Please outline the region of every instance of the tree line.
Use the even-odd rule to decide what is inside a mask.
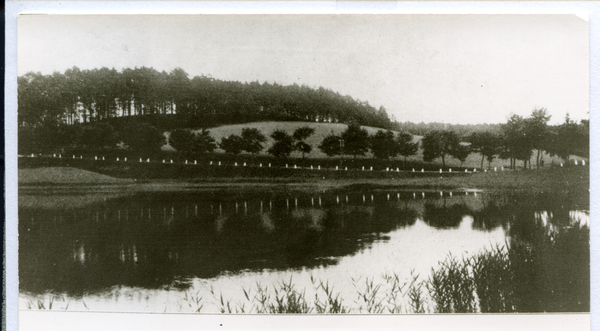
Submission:
[[[423,157],[424,161],[431,161],[439,157],[444,167],[446,157],[451,156],[459,160],[462,164],[471,153],[476,152],[481,155],[481,169],[484,165],[484,160],[488,160],[488,168],[492,167],[491,163],[495,158],[506,159],[510,161],[510,168],[515,169],[518,161],[523,161],[523,168],[531,168],[531,157],[535,156],[536,168],[543,167],[543,152],[559,157],[568,163],[570,155],[578,155],[584,157],[589,157],[589,120],[583,120],[578,124],[571,120],[567,113],[564,124],[552,126],[547,125],[550,118],[545,108],[534,109],[529,117],[523,117],[512,113],[506,123],[500,125],[500,133],[494,130],[486,131],[476,131],[467,136],[461,136],[453,131],[431,131],[422,139]]]
[[[401,133],[396,137],[392,131],[379,130],[376,134],[370,136],[366,130],[356,123],[351,123],[346,130],[339,135],[331,134],[325,137],[317,148],[330,157],[337,156],[351,155],[355,158],[359,156],[364,156],[368,151],[372,151],[376,158],[388,159],[400,155],[407,157],[415,154],[418,150],[418,143],[412,143],[412,135],[405,133]],[[193,131],[188,129],[178,129],[173,131],[169,139],[171,146],[183,153],[190,154],[196,152],[205,153],[212,152],[218,147],[226,152],[235,155],[245,152],[256,155],[265,148],[266,136],[256,128],[243,128],[240,135],[233,134],[223,138],[218,143],[211,137],[208,130]],[[266,152],[274,157],[281,158],[286,158],[296,151],[302,154],[302,159],[314,149],[305,140],[315,133],[314,128],[304,126],[297,129],[291,134],[281,130],[275,130],[270,135],[274,142]]]
[[[501,131],[477,131],[465,136],[450,130],[433,130],[426,134],[421,141],[421,147],[423,151],[423,161],[430,162],[439,159],[445,168],[447,158],[451,157],[461,161],[461,167],[471,153],[481,154],[480,168],[484,168],[484,161],[487,160],[489,169],[494,158],[506,159],[510,161],[510,168],[515,169],[518,161],[523,161],[523,168],[531,167],[530,159],[535,156],[536,168],[543,167],[543,151],[552,156],[556,155],[568,163],[571,154],[589,158],[589,120],[583,120],[579,125],[571,120],[568,113],[563,124],[552,126],[547,124],[550,119],[546,109],[533,109],[530,116],[525,118],[518,115],[511,115],[505,124],[500,125]],[[339,135],[331,134],[325,137],[318,148],[328,156],[339,156],[350,155],[354,157],[363,156],[370,151],[376,159],[388,159],[403,155],[405,162],[407,157],[417,154],[420,145],[413,141],[413,135],[406,133],[395,134],[390,130],[381,130],[370,136],[367,131],[356,123],[351,123],[346,130]],[[297,130],[293,135],[277,130],[271,136],[276,142],[268,151],[269,154],[278,157],[282,156],[287,157],[295,150],[310,154],[312,147],[303,141],[315,131],[307,126]],[[241,138],[233,135],[223,139],[220,145],[226,152],[238,153],[242,151],[257,153],[261,150],[261,143],[265,141],[265,137],[255,129],[243,129]],[[244,144],[250,144],[254,149],[243,148]],[[252,135],[247,135],[251,130],[255,130]],[[250,136],[259,138],[246,138]]]
[[[226,81],[203,75],[190,78],[183,69],[177,68],[168,73],[146,67],[118,70],[104,67],[98,69],[84,70],[74,67],[62,73],[58,72],[48,75],[30,72],[18,78],[18,121],[20,126],[31,126],[87,123],[114,118],[151,115],[174,115],[185,118],[189,126],[210,126],[257,121],[300,121],[344,123],[355,122],[368,126],[391,128],[391,122],[384,107],[377,109],[367,103],[322,87],[317,89],[297,84],[286,86],[273,83]]]
[[[491,132],[497,134],[501,134],[502,132],[501,124],[490,124],[486,123],[482,124],[455,124],[435,122],[431,122],[427,123],[423,122],[418,123],[408,122],[393,122],[392,129],[396,131],[407,132],[417,135],[424,136],[433,131],[453,131],[462,137],[466,137],[475,132]]]
[[[448,130],[434,130],[425,135],[420,142],[425,163],[440,160],[444,168],[449,157],[460,161],[462,165],[471,153],[481,154],[481,169],[487,159],[488,169],[495,158],[510,160],[510,168],[516,168],[518,161],[522,161],[524,168],[531,167],[530,160],[535,151],[536,167],[543,166],[542,151],[569,162],[569,155],[589,156],[589,121],[585,120],[578,124],[571,120],[567,114],[564,124],[553,126],[546,125],[550,118],[545,109],[534,109],[529,117],[513,115],[501,126],[501,132],[490,131],[474,132],[467,136]],[[123,150],[138,153],[157,153],[167,141],[163,132],[150,125],[129,119],[114,126],[104,122],[97,122],[86,125],[61,126],[57,132],[44,126],[20,128],[19,133],[19,153],[24,154],[62,150],[96,152]],[[351,123],[343,133],[327,135],[316,148],[330,157],[351,155],[354,159],[371,152],[374,158],[387,160],[400,156],[406,158],[417,154],[419,146],[411,134],[404,132],[395,133],[390,130],[380,130],[371,136],[359,123]],[[170,145],[183,155],[190,156],[213,152],[218,148],[235,156],[243,152],[256,155],[264,150],[267,139],[264,133],[255,128],[243,128],[241,135],[231,134],[217,142],[211,135],[208,129],[193,130],[187,129],[178,129],[171,131],[169,138]],[[266,152],[275,158],[287,158],[294,152],[302,153],[302,159],[315,148],[305,141],[316,131],[308,126],[302,126],[290,134],[282,130],[275,130],[270,135],[274,142]]]

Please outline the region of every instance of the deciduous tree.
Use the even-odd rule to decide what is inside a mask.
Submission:
[[[341,136],[343,143],[344,152],[351,155],[352,154],[355,160],[357,155],[363,155],[369,150],[370,144],[368,132],[359,125],[355,123],[348,124],[348,129],[344,131]]]
[[[527,135],[526,122],[524,118],[513,113],[508,119],[507,123],[502,125],[504,146],[506,155],[511,158],[511,166],[514,170],[516,166],[516,160],[522,160],[525,168],[527,167],[527,163],[532,155],[533,145],[531,137]]]
[[[452,131],[432,131],[425,136],[422,141],[423,151],[423,157],[426,162],[430,162],[439,156],[442,160],[443,167],[445,167],[445,157],[452,154],[459,146],[460,140],[457,134]]]
[[[320,145],[318,147],[322,152],[331,157],[337,155],[343,155],[342,142],[342,138],[332,133],[324,138]]]
[[[542,151],[546,148],[548,140],[548,128],[547,124],[551,117],[547,112],[545,108],[539,109],[534,109],[531,115],[526,119],[525,126],[526,133],[529,138],[531,142],[532,147],[537,150],[536,161],[536,167],[539,168],[542,155]]]
[[[232,134],[228,137],[222,138],[219,147],[225,151],[225,152],[235,154],[233,155],[237,155],[239,154],[243,151],[244,147],[244,139],[237,135]]]
[[[284,131],[276,130],[270,135],[275,141],[272,147],[268,150],[268,153],[276,157],[287,157],[293,152],[294,148],[294,141],[291,135],[290,135]]]
[[[470,135],[468,140],[471,144],[471,149],[481,154],[481,163],[480,167],[483,168],[483,162],[487,157],[488,163],[488,167],[491,167],[491,163],[496,155],[501,153],[502,142],[500,136],[490,131],[484,132],[476,132]]]
[[[404,156],[404,161],[406,162],[407,157],[416,154],[418,150],[419,146],[418,142],[412,142],[413,138],[411,134],[405,133],[401,133],[396,137],[396,142],[398,150],[398,154]]]
[[[306,154],[310,153],[312,150],[312,146],[305,142],[307,138],[314,134],[315,130],[313,128],[306,126],[298,128],[294,131],[292,138],[296,141],[295,145],[295,149],[302,153],[302,157],[304,160]]]
[[[196,153],[209,153],[214,151],[218,147],[214,139],[210,134],[210,131],[206,129],[203,129],[195,135],[193,142],[193,151]]]
[[[263,144],[266,140],[266,137],[259,130],[255,128],[243,128],[241,136],[244,142],[243,150],[247,152],[252,154],[256,154],[260,152],[263,148],[262,142]]]
[[[471,153],[471,147],[467,145],[465,145],[459,144],[456,148],[451,151],[451,155],[455,158],[459,160],[461,163],[460,167],[462,167],[467,158]]]
[[[371,150],[376,158],[387,159],[391,157],[395,157],[399,151],[397,143],[395,139],[392,131],[384,131],[380,130],[375,134],[370,139]]]
[[[165,137],[162,132],[161,132],[154,127],[146,123],[131,122],[127,127],[123,127],[118,131],[118,135],[122,142],[130,148],[130,149],[142,152],[147,152],[149,153],[159,151],[165,142]]]
[[[188,154],[192,151],[194,143],[195,134],[191,130],[187,129],[177,129],[172,131],[169,137],[169,144],[179,152]]]

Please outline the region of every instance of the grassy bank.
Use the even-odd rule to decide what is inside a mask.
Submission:
[[[19,169],[18,173],[18,177],[19,184],[42,184],[46,183],[77,184],[123,184],[132,183],[134,180],[118,178],[82,169],[67,167],[43,167],[41,168],[31,168]]]
[[[129,165],[111,163],[105,166],[92,162],[77,165],[83,168],[74,168],[71,160],[50,159],[50,164],[40,164],[36,167],[22,167],[19,171],[19,182],[20,186],[43,185],[105,184],[118,185],[133,184],[167,188],[181,188],[183,184],[188,187],[260,185],[267,186],[286,184],[292,186],[310,186],[322,188],[331,188],[359,184],[366,184],[376,186],[417,188],[428,189],[479,189],[491,191],[510,190],[539,192],[552,190],[567,191],[587,191],[589,187],[589,167],[558,167],[527,171],[508,171],[468,173],[438,173],[367,171],[353,171],[281,169],[252,169],[241,167],[222,167],[218,169],[206,167],[183,166],[168,164],[149,164],[133,162]],[[169,179],[168,173],[179,173],[178,179]],[[138,174],[130,179],[126,175]]]

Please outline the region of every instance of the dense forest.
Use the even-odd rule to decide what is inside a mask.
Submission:
[[[174,129],[184,123],[189,127],[203,127],[257,121],[302,121],[340,123],[354,122],[363,125],[390,129],[392,124],[383,106],[377,109],[366,103],[321,87],[316,89],[303,85],[283,85],[257,82],[245,83],[221,80],[202,75],[191,78],[183,69],[177,68],[168,73],[145,67],[131,69],[127,68],[120,71],[104,67],[99,69],[84,70],[74,67],[62,73],[56,71],[51,75],[30,72],[18,78],[18,119],[20,127],[31,126],[85,123],[124,117],[157,118],[151,124],[155,126],[172,122],[172,127],[161,127],[161,129]],[[170,118],[166,123],[163,118]],[[176,116],[159,116],[167,114]]]

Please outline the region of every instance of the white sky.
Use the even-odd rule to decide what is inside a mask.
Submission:
[[[324,87],[369,103],[375,107],[384,106],[398,121],[462,123],[503,123],[511,112],[526,116],[535,108],[546,107],[552,116],[551,123],[561,123],[568,111],[573,119],[589,118],[589,41],[588,22],[573,15],[257,15],[69,16],[47,15],[43,16],[20,16],[18,22],[18,75],[34,70],[47,74],[76,66],[83,70],[105,66],[118,69],[149,66],[161,71],[181,67],[192,76],[203,74],[226,80],[270,82]]]

